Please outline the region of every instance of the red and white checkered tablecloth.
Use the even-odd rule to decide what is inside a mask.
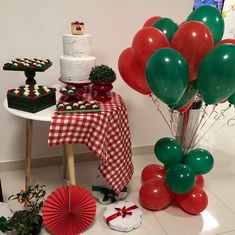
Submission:
[[[131,142],[130,135],[127,112],[124,102],[120,95],[113,92],[111,92],[112,100],[105,103],[99,103],[101,111],[97,113],[81,113],[59,114],[55,112],[52,118],[49,134],[48,142],[49,146],[64,144],[75,144],[79,143],[84,144],[100,159],[99,169],[101,173],[112,188],[117,194],[128,184],[133,174],[134,170],[131,158],[132,157],[131,148]],[[90,92],[83,95],[87,101],[92,100]]]

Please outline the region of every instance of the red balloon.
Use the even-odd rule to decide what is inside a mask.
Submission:
[[[191,214],[195,215],[200,213],[204,210],[206,209],[208,203],[208,199],[207,195],[204,190],[200,187],[199,186],[195,186],[189,193],[184,194],[180,194],[176,195],[176,199],[181,207],[182,209]]]
[[[195,97],[192,98],[194,99],[192,99],[186,104],[184,106],[177,110],[178,112],[183,113],[189,110],[195,100]]]
[[[145,70],[145,67],[148,60],[151,55],[157,50],[161,48],[168,47],[170,47],[168,40],[162,32],[156,28],[152,27],[146,27],[137,32],[137,33],[134,37],[133,41],[132,42],[132,49],[133,55],[137,63],[141,68]]]
[[[225,44],[235,44],[235,39],[225,39],[221,41],[216,45]]]
[[[145,75],[145,71],[140,69],[133,58],[131,48],[128,48],[123,51],[119,57],[118,65],[119,71],[123,79],[130,87],[139,92],[142,94],[147,95],[151,93],[151,92],[147,83]]]
[[[204,187],[204,179],[202,175],[196,175],[196,185],[202,188]]]
[[[173,193],[166,187],[165,180],[157,178],[153,179],[151,179],[145,182],[142,186],[139,192],[139,200],[142,206],[147,209],[152,210],[160,210],[166,207],[171,203],[174,198],[174,193]]]
[[[189,64],[190,74],[190,79],[188,80],[193,80],[197,79],[197,72],[201,61],[208,52],[214,47],[214,43],[212,35],[208,27],[203,24],[203,23],[195,21],[191,21],[183,24],[176,32],[172,40],[172,48],[178,50],[184,57],[188,63]]]
[[[147,166],[142,170],[141,176],[142,182],[145,182],[149,180],[149,179],[156,178],[165,179],[166,171],[166,169],[162,166],[158,164],[151,164]]]
[[[144,23],[143,28],[146,27],[148,27],[153,26],[151,25],[157,21],[163,17],[158,16],[154,16],[150,18]]]

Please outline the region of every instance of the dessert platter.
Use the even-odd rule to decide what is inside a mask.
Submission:
[[[51,87],[43,86],[35,84],[26,84],[26,85],[14,88],[7,91],[7,95],[8,107],[16,109],[33,113],[40,111],[56,104],[56,89]]]
[[[52,62],[48,59],[39,59],[35,58],[31,59],[27,58],[16,58],[7,63],[4,64],[3,69],[3,70],[14,71],[24,71],[26,78],[27,76],[26,84],[36,84],[36,80],[34,78],[36,74],[36,72],[43,72],[49,68],[52,64]]]
[[[57,105],[57,113],[81,113],[96,112],[100,112],[100,106],[94,101],[80,101],[72,103],[65,102],[61,102],[61,100]]]
[[[4,64],[4,65],[3,69],[6,70],[21,71],[34,70],[32,71],[42,72],[44,71],[52,65],[52,63],[49,59],[45,59],[45,60],[35,58],[31,59],[25,58],[17,58],[13,60],[11,60],[11,62]]]

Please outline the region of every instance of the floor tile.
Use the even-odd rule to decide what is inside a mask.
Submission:
[[[195,216],[187,214],[186,212],[182,211],[179,207],[175,205],[171,205],[166,209],[162,211],[154,212],[154,214],[168,235],[215,235],[227,231],[235,230],[235,214],[230,210],[208,190],[206,190],[208,197],[209,201],[207,209],[200,214]]]
[[[101,204],[97,202],[97,211],[95,220],[91,226],[82,234],[86,235],[101,234],[109,234],[109,230],[110,230],[108,226],[105,222],[103,218],[103,216],[105,209],[105,205],[101,205]]]
[[[229,208],[235,213],[235,201],[234,197],[235,193],[235,176],[228,176],[226,177],[221,177],[216,179],[212,179],[206,180],[206,187],[209,188],[210,192],[211,190],[215,196],[220,200]]]
[[[146,210],[140,206],[139,202],[138,201],[138,192],[134,192],[129,194],[126,200],[130,201],[134,203],[142,210],[143,214],[143,219],[142,226],[128,233],[129,235],[129,233],[133,235],[148,235],[153,234],[162,235],[166,235],[166,233],[156,219],[151,211]],[[114,235],[123,234],[120,232],[116,231],[109,229],[107,232],[108,235]]]
[[[235,235],[235,230],[233,231],[228,232],[217,234],[218,235]]]
[[[132,179],[137,189],[139,190],[141,186],[141,173],[142,171],[147,165],[152,164],[161,164],[157,159],[154,154],[147,154],[145,155],[137,155],[133,156],[134,171],[134,175],[133,175]]]
[[[143,212],[143,223],[141,227],[128,233],[135,235],[150,235],[150,234],[165,235],[235,235],[235,202],[234,198],[235,190],[235,155],[233,155],[230,144],[223,144],[213,147],[211,143],[205,143],[201,146],[213,154],[215,162],[214,167],[211,172],[205,175],[205,185],[209,200],[208,208],[201,215],[193,216],[184,212],[179,208],[172,205],[163,211],[153,212],[144,209],[139,205],[138,198],[138,191],[141,186],[141,173],[144,167],[153,163],[159,163],[154,154],[134,155],[133,160],[135,171],[132,179],[129,185],[129,193],[126,199],[137,204]],[[62,165],[45,167],[32,169],[32,184],[46,184],[48,194],[60,186],[67,183],[62,180]],[[76,176],[78,184],[90,190],[95,177],[99,174],[98,165],[98,161],[76,163]],[[19,191],[19,189],[24,188],[24,171],[14,171],[10,172],[4,172],[0,173],[5,200],[10,195]],[[116,235],[120,235],[121,233],[110,229],[103,220],[103,214],[105,210],[105,206],[97,202],[97,215],[93,224],[83,234],[88,235],[99,234]],[[17,202],[9,202],[10,208],[14,209],[20,208]],[[44,227],[39,235],[48,235],[50,234]]]
[[[47,193],[46,196],[48,195],[58,187],[61,185],[61,181],[58,167],[56,164],[55,166],[51,166],[39,168],[33,168],[31,174],[31,180],[32,185],[38,184],[42,185],[45,184],[47,188],[45,188]],[[17,171],[2,172],[1,174],[1,178],[3,194],[4,200],[7,201],[8,197],[13,194],[16,194],[20,189],[24,189],[25,185],[25,174],[23,170],[19,170]],[[10,208],[14,210],[22,208],[23,207],[16,202],[18,201],[9,201],[9,204]]]

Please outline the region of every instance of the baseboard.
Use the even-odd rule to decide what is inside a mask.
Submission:
[[[32,159],[32,166],[33,168],[42,167],[53,165],[55,165],[62,164],[63,158],[62,160],[62,156],[46,156],[48,157]],[[8,161],[0,162],[0,172],[11,171],[17,170],[21,170],[25,168],[25,161],[23,160],[11,160],[13,161]],[[75,154],[75,162],[79,162],[95,161],[99,159],[91,152],[87,152],[83,153]],[[137,146],[132,148],[132,151],[133,155],[142,155],[149,154],[153,153],[153,150],[154,146],[150,145],[146,145],[148,146]]]

